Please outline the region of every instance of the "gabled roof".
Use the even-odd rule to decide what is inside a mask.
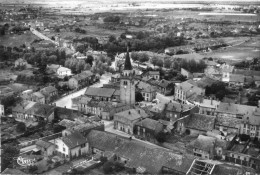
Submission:
[[[198,138],[190,142],[187,146],[193,148],[195,148],[209,152],[214,148],[216,140],[217,139],[212,137],[201,135],[199,135]]]
[[[17,174],[21,175],[25,175],[27,174],[22,171],[17,169],[10,168],[6,168],[1,174],[6,175],[19,175]]]
[[[100,88],[92,87],[88,87],[85,92],[86,97],[87,96],[91,96],[106,97],[112,97],[114,94],[116,90],[111,88]]]
[[[58,90],[56,88],[52,86],[48,86],[48,87],[43,88],[39,91],[44,95],[48,95],[53,92],[56,92]]]
[[[238,104],[230,103],[225,103],[221,102],[216,110],[216,112],[223,113],[227,113],[231,114],[242,115],[251,116],[254,111],[255,111],[257,107],[255,106],[251,106]]]
[[[182,104],[175,102],[171,102],[167,104],[166,107],[166,111],[170,111],[181,112],[186,111],[193,108],[195,106],[186,104]]]
[[[56,146],[54,144],[43,140],[38,140],[36,143],[36,145],[41,147],[44,148],[48,148],[53,145]]]
[[[169,81],[162,79],[164,80],[159,81],[159,83],[157,85],[161,87],[166,88],[171,84],[173,83]]]
[[[216,125],[225,126],[231,128],[238,128],[242,122],[242,120],[234,117],[219,116],[217,117],[216,118]]]
[[[143,127],[151,130],[156,132],[157,133],[163,130],[163,124],[155,120],[149,118],[145,118],[145,119],[140,121],[135,124],[135,125]]]
[[[39,98],[45,98],[43,94],[39,92],[35,92],[31,95],[38,97]]]
[[[72,78],[73,78],[79,81],[84,79],[88,77],[90,77],[94,75],[91,71],[85,71],[81,73],[73,76]]]
[[[47,65],[47,69],[56,70],[60,67],[61,67],[61,65],[53,64],[49,65]]]
[[[215,119],[217,117],[213,116],[212,116],[200,114],[194,113],[196,114],[191,114],[189,117],[185,118],[185,124],[184,124],[186,128],[189,128],[203,131],[207,131],[212,130],[214,129]]]
[[[148,116],[144,110],[142,109],[128,109],[130,110],[123,111],[115,114],[115,116],[117,116],[121,118],[124,118],[128,120],[132,120],[130,121],[142,118],[144,118],[148,117]]]
[[[77,131],[73,131],[70,135],[67,136],[62,138],[62,140],[64,143],[65,144],[71,149],[72,148],[74,148],[88,142],[86,138],[78,132]]]
[[[243,75],[235,74],[231,74],[230,77],[230,81],[229,79],[230,82],[243,83],[245,82],[245,77]]]

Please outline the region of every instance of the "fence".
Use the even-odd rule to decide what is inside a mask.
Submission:
[[[39,140],[43,140],[45,141],[52,140],[58,138],[62,136],[62,132],[58,132],[60,133],[56,133],[48,136],[42,137],[37,139],[24,142],[23,142],[19,144],[18,143],[19,148],[22,148],[33,145]]]

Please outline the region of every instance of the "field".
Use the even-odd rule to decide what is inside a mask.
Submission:
[[[206,53],[205,56],[208,57],[219,58],[231,63],[239,61],[244,60],[249,57],[260,57],[260,37],[256,37],[249,40],[250,41],[245,40],[244,42],[240,41],[239,40],[238,44],[233,45],[233,47],[228,47],[225,49],[218,50],[210,53]]]
[[[38,37],[33,34],[29,31],[27,31],[27,33],[19,35],[8,35],[0,36],[0,45],[10,46],[11,47],[16,47],[14,46],[18,47],[24,44],[28,45],[29,44],[36,39],[40,39]]]

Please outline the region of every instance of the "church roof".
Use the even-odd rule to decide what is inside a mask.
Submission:
[[[129,54],[129,50],[127,46],[127,51],[125,60],[124,69],[125,70],[132,70],[132,67]]]

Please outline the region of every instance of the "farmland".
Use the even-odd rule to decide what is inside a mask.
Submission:
[[[0,36],[0,45],[4,45],[8,47],[9,46],[14,47],[16,47],[14,46],[19,47],[24,44],[27,45],[34,41],[35,39],[39,39],[38,37],[33,34],[29,31],[28,30],[25,34],[17,35],[10,35]]]

